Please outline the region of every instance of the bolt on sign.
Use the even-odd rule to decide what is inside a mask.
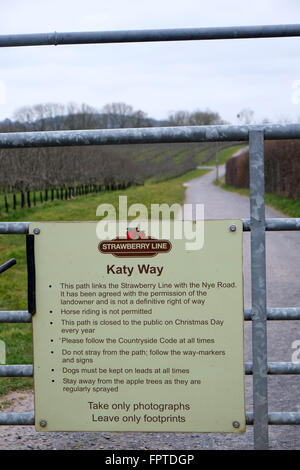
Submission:
[[[176,238],[171,228],[169,237],[159,238],[148,235],[137,227],[127,227],[123,235],[104,240],[97,237],[97,222],[50,222],[30,224],[30,238],[35,241],[32,255],[34,259],[36,307],[33,317],[35,407],[36,430],[42,431],[215,432],[241,433],[245,431],[243,327],[242,222],[238,220],[203,221],[204,243],[200,250],[187,250],[185,240]]]

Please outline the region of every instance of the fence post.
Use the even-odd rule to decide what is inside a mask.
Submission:
[[[251,284],[252,306],[252,343],[253,365],[253,396],[254,418],[254,445],[255,449],[268,449],[268,400],[267,355],[267,325],[266,302],[266,263],[265,240],[265,207],[264,200],[265,196],[264,173],[264,131],[259,129],[249,131],[249,161],[250,183],[250,214],[251,236]]]
[[[215,154],[216,162],[216,181],[218,185],[219,183],[219,142],[216,142]]]

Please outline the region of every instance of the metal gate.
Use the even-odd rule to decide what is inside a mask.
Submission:
[[[266,276],[265,231],[289,231],[300,230],[300,218],[265,219],[264,190],[264,140],[300,139],[300,124],[287,124],[285,125],[199,126],[152,128],[102,130],[1,133],[0,138],[0,148],[15,148],[123,144],[204,142],[249,141],[250,183],[250,219],[243,219],[243,231],[251,231],[251,270],[252,308],[244,311],[245,321],[252,321],[252,341],[253,363],[245,363],[245,375],[253,375],[253,413],[246,413],[247,425],[254,425],[254,449],[268,449],[268,425],[300,425],[300,412],[268,412],[268,374],[300,374],[300,362],[267,362],[267,321],[286,320],[300,320],[300,308],[266,308]],[[273,25],[262,26],[160,30],[66,33],[13,35],[0,36],[0,47],[72,44],[136,42],[255,38],[300,36],[300,25]],[[0,425],[34,425],[34,413],[8,413],[0,412]],[[2,365],[0,369],[0,377],[29,377],[33,375],[33,365]],[[0,323],[31,323],[31,314],[26,311],[0,311]],[[29,224],[25,222],[1,222],[0,227],[0,234],[27,234]]]

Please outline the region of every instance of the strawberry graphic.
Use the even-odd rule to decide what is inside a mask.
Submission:
[[[127,238],[131,240],[135,239],[136,235],[137,235],[136,230],[137,229],[129,228],[131,227],[127,228]]]
[[[127,230],[127,238],[131,240],[143,239],[145,236],[145,232],[139,230],[139,227],[133,228],[128,227]]]

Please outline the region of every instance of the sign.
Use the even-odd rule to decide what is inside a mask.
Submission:
[[[97,222],[42,222],[30,224],[30,234],[36,233],[34,240],[36,283],[36,311],[33,318],[35,410],[37,431],[222,432],[245,432],[243,332],[242,222],[237,220],[204,221],[204,244],[202,249],[189,251],[185,249],[185,240],[149,237],[141,231],[129,228],[123,239],[99,240],[96,233]],[[233,225],[237,228],[233,231],[229,228]]]

